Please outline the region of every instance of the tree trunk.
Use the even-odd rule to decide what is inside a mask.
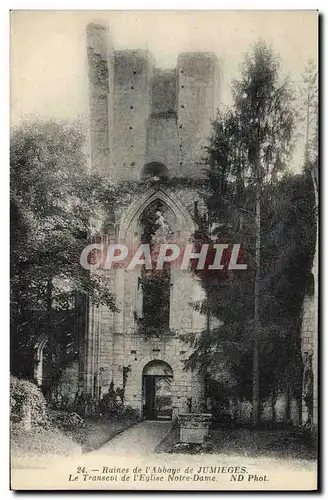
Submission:
[[[260,257],[261,235],[261,209],[260,205],[261,197],[260,170],[260,157],[258,151],[256,161],[256,204],[255,227],[255,257],[256,269],[255,273],[254,308],[254,336],[253,359],[253,425],[256,426],[259,424],[260,412],[259,387],[259,346],[260,324]]]
[[[289,424],[290,424],[292,419],[291,416],[291,389],[290,382],[288,379],[287,383],[286,396],[286,423]],[[288,377],[289,379],[289,375],[288,373]]]
[[[54,382],[55,376],[55,340],[53,337],[53,328],[52,319],[53,321],[52,312],[52,293],[53,287],[52,280],[50,277],[47,282],[46,291],[46,308],[47,324],[48,322],[47,328],[48,342],[51,359],[51,371],[50,378],[51,382],[50,393],[50,399],[52,399]]]
[[[274,386],[272,390],[271,405],[271,424],[272,430],[275,426],[276,422],[276,414],[275,407],[277,399],[277,396],[276,391]]]

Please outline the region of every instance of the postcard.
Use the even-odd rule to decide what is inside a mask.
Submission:
[[[317,491],[318,381],[319,199],[318,136],[318,11],[72,11],[15,10],[11,12],[11,123],[10,138],[11,280],[10,422],[11,434],[11,490],[118,490]]]

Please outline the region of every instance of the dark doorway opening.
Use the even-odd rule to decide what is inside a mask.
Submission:
[[[143,395],[143,417],[148,420],[172,420],[172,393],[173,373],[171,368],[166,363],[159,361],[154,361],[147,364],[143,371],[143,379],[142,383]]]

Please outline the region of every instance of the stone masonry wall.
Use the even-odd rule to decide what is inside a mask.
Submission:
[[[159,338],[154,337],[146,339],[139,333],[135,314],[138,302],[138,278],[141,270],[129,270],[118,268],[108,271],[100,270],[96,272],[107,274],[112,290],[116,297],[116,302],[119,312],[113,313],[105,305],[98,308],[90,305],[88,335],[86,340],[85,379],[85,389],[97,398],[106,392],[112,380],[117,388],[123,386],[123,369],[128,369],[125,391],[125,403],[141,411],[142,407],[142,370],[150,360],[162,360],[169,364],[173,371],[173,405],[174,415],[187,410],[187,399],[191,397],[194,409],[202,404],[204,386],[199,374],[184,370],[184,363],[191,353],[190,346],[181,340],[179,335],[202,331],[206,326],[206,318],[193,308],[194,302],[200,302],[204,297],[203,289],[197,279],[188,271],[172,265],[171,274],[170,321],[169,328],[174,334]],[[174,199],[178,197],[185,213],[191,215],[193,211],[193,204],[189,200],[197,200],[202,209],[202,197],[192,188],[167,186],[166,192]],[[110,240],[117,241],[121,221],[134,203],[138,202],[140,195],[136,193],[122,211],[117,211],[115,224],[117,233],[110,236]],[[128,232],[134,234],[135,229],[131,228]],[[145,191],[149,192],[149,187],[145,184]]]
[[[184,362],[190,354],[190,346],[178,338],[180,334],[201,331],[205,326],[205,318],[195,311],[192,305],[194,301],[201,300],[203,291],[195,278],[187,271],[172,269],[170,312],[170,329],[177,333],[173,336],[145,338],[139,333],[134,313],[136,309],[138,272],[117,269],[112,277],[117,292],[117,287],[122,287],[124,292],[123,299],[117,305],[121,308],[120,312],[113,314],[104,306],[100,308],[95,315],[95,319],[90,324],[91,329],[89,342],[90,348],[87,383],[92,391],[95,371],[99,374],[99,386],[94,395],[106,392],[111,381],[118,387],[123,387],[123,367],[129,368],[128,376],[125,391],[126,403],[141,411],[142,401],[142,370],[147,363],[152,360],[162,360],[169,364],[173,371],[173,407],[176,414],[187,409],[187,398],[192,396],[194,406],[201,403],[203,387],[197,374],[184,371]],[[95,361],[95,354],[99,348],[98,361]]]
[[[93,169],[105,177],[111,178],[112,174],[112,168],[110,160],[110,115],[109,111],[112,107],[112,100],[113,96],[112,87],[113,63],[112,52],[112,47],[108,27],[97,24],[90,24],[87,28],[87,54],[89,70],[89,93],[90,127],[91,163]]]
[[[193,177],[201,177],[203,174],[202,160],[204,156],[205,152],[204,148],[211,133],[211,120],[215,117],[216,111],[216,107],[218,103],[217,94],[219,90],[218,67],[218,61],[215,55],[211,53],[183,53],[178,56],[177,69],[178,103],[177,101],[178,115],[178,124],[180,144],[181,159],[180,170],[181,174]]]
[[[139,50],[125,50],[123,51],[115,51],[114,58],[115,62],[114,71],[113,108],[112,112],[113,116],[111,133],[112,137],[112,145],[111,160],[113,168],[113,181],[138,180],[138,173],[145,162],[147,143],[147,122],[151,109],[151,100],[150,83],[152,79],[154,68],[152,57],[147,51]]]
[[[87,29],[90,101],[91,157],[92,168],[122,187],[122,200],[113,210],[115,217],[113,238],[117,240],[121,226],[130,209],[151,190],[148,184],[140,184],[134,194],[125,196],[124,189],[126,181],[138,181],[140,171],[146,162],[158,162],[164,164],[170,177],[201,178],[203,174],[200,162],[204,154],[204,147],[211,128],[210,120],[215,116],[219,86],[219,68],[216,56],[210,53],[185,53],[178,57],[176,68],[165,70],[155,68],[154,60],[148,51],[136,49],[116,51],[110,41],[107,27],[91,24]],[[88,313],[88,327],[81,355],[85,390],[97,398],[107,390],[111,380],[118,388],[123,386],[123,370],[127,375],[125,393],[126,402],[138,410],[142,409],[142,370],[150,360],[163,360],[173,369],[173,405],[175,414],[187,411],[187,400],[192,396],[194,409],[202,402],[204,385],[199,375],[184,370],[184,362],[189,356],[190,348],[180,338],[181,334],[201,331],[205,326],[205,319],[193,307],[193,302],[202,300],[203,292],[196,278],[187,271],[171,268],[170,329],[171,334],[161,338],[144,339],[138,332],[135,313],[138,301],[138,272],[116,269],[107,273],[120,312],[113,313],[105,307],[90,306]],[[186,242],[192,234],[191,221],[196,200],[199,210],[203,209],[201,181],[197,187],[161,185],[161,199],[166,200],[177,222],[185,227],[174,227],[175,234]],[[136,211],[134,224],[123,231],[125,237],[137,239],[137,223],[140,213]]]
[[[115,51],[109,37],[109,32],[106,26],[91,24],[87,29],[90,101],[91,155],[92,167],[114,181],[137,180],[141,169],[145,163],[153,161],[161,162],[169,169],[170,177],[180,176],[203,177],[201,162],[205,152],[204,148],[211,131],[211,121],[215,116],[218,105],[220,74],[218,60],[214,53],[185,53],[178,56],[176,68],[164,70],[155,67],[154,59],[148,51],[137,49]]]

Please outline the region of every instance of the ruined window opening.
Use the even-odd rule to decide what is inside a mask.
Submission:
[[[151,269],[142,268],[139,280],[138,287],[139,302],[141,307],[140,315],[138,319],[139,332],[148,335],[158,336],[165,335],[169,330],[170,308],[171,282],[171,269],[169,263],[165,263],[162,269],[156,269],[157,259],[160,244],[167,241],[172,232],[165,218],[165,208],[162,201],[157,200],[148,206],[141,219],[141,243],[150,245],[151,256],[153,265]]]

